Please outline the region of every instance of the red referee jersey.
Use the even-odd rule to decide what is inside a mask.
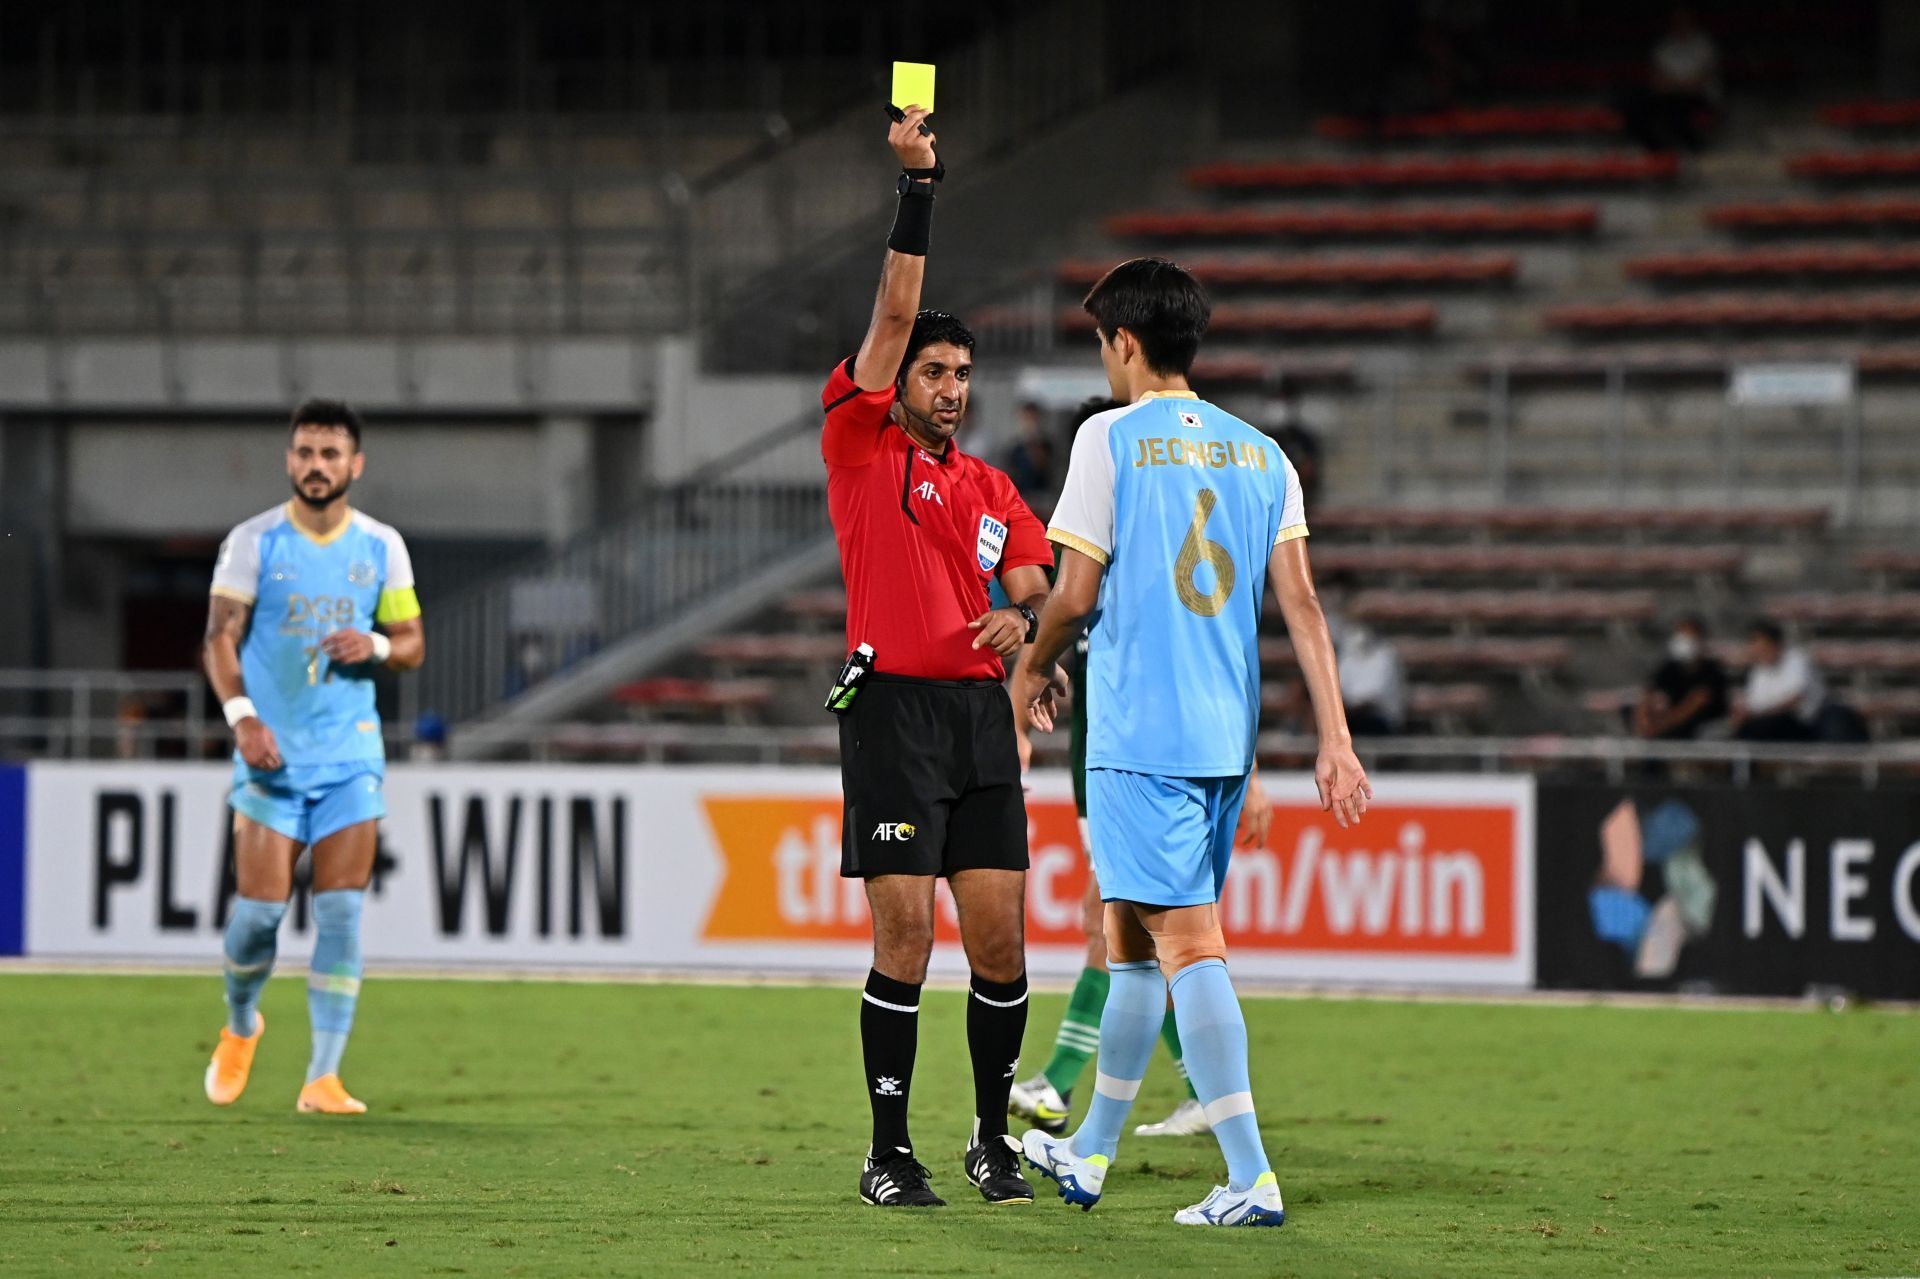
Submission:
[[[848,593],[847,638],[849,649],[864,641],[875,649],[877,671],[942,680],[1001,680],[1006,672],[992,648],[971,648],[977,633],[967,626],[989,608],[988,584],[996,574],[1025,565],[1051,566],[1054,557],[1043,528],[1004,473],[949,443],[943,456],[919,448],[889,417],[896,390],[865,391],[854,382],[851,358],[834,369],[821,395],[826,417],[821,450],[827,466],[829,507]]]

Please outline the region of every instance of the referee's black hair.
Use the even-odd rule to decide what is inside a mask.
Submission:
[[[1097,282],[1083,300],[1083,307],[1094,319],[1104,341],[1111,341],[1121,327],[1129,330],[1139,342],[1149,370],[1161,376],[1184,376],[1190,371],[1211,316],[1211,302],[1196,278],[1175,264],[1161,258],[1137,258],[1116,265]]]
[[[290,425],[290,434],[302,426],[345,428],[352,440],[356,452],[361,448],[362,422],[356,411],[343,401],[320,398],[307,399],[294,410]]]
[[[934,344],[945,343],[963,348],[971,355],[976,341],[970,329],[953,314],[935,310],[921,310],[915,317],[904,357],[896,375],[896,385],[903,382],[909,370],[926,347]]]

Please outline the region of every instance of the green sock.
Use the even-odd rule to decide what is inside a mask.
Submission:
[[[1161,1037],[1172,1056],[1176,1069],[1186,1088],[1190,1098],[1197,1099],[1197,1093],[1189,1077],[1185,1063],[1175,1017],[1169,1013],[1162,1022]]]
[[[1100,1023],[1110,984],[1109,974],[1102,969],[1088,967],[1083,969],[1071,995],[1069,1005],[1057,1033],[1053,1055],[1043,1072],[1053,1087],[1063,1095],[1070,1094],[1088,1061],[1098,1049]]]

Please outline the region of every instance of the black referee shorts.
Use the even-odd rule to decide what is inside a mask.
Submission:
[[[1025,870],[1028,866],[1027,823],[1010,698],[1001,684],[981,681],[953,682],[872,673],[840,724],[844,808],[842,875],[854,879],[893,874],[944,876],[966,869]]]

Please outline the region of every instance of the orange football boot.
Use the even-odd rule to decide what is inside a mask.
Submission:
[[[337,1074],[328,1074],[305,1084],[298,1097],[296,1108],[298,1113],[361,1114],[366,1112],[367,1106],[349,1094]]]
[[[207,1098],[216,1105],[230,1105],[240,1097],[247,1085],[254,1056],[264,1031],[264,1016],[256,1011],[254,1034],[247,1037],[236,1036],[225,1025],[220,1029],[217,1045],[204,1077],[204,1087]]]

